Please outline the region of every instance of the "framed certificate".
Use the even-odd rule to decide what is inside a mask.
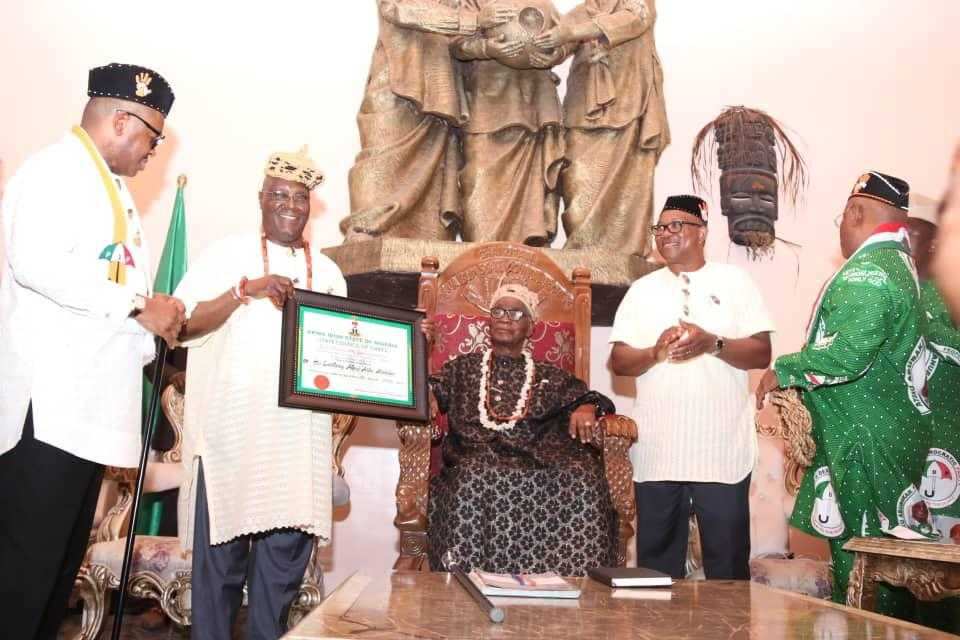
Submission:
[[[349,299],[337,296],[297,289],[283,309],[279,396],[280,406],[410,421],[427,421],[429,413],[426,355],[426,342],[421,330],[422,312]]]

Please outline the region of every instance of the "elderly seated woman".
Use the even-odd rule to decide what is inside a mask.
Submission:
[[[446,414],[450,430],[442,445],[443,470],[431,480],[428,513],[429,560],[434,569],[442,569],[446,552],[462,566],[500,573],[537,573],[552,571],[565,575],[584,575],[588,567],[613,565],[616,541],[615,518],[608,491],[600,452],[588,445],[598,415],[615,412],[608,398],[588,390],[585,383],[553,365],[534,361],[524,346],[533,329],[538,301],[536,294],[521,285],[503,285],[495,292],[490,304],[490,350],[461,356],[446,363],[430,383],[439,411]],[[433,331],[432,323],[427,322],[424,331]]]

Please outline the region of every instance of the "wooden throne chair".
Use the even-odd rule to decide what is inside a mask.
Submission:
[[[136,470],[108,467],[104,478],[117,483],[117,500],[92,535],[85,558],[75,582],[74,594],[83,604],[81,627],[74,640],[95,640],[100,636],[109,601],[110,592],[119,588],[119,580],[136,479]],[[127,593],[132,597],[157,601],[165,615],[177,626],[184,627],[191,625],[191,580],[192,552],[183,550],[177,537],[138,535],[135,540],[133,557]],[[286,628],[292,628],[324,598],[323,574],[319,546],[315,545],[300,589],[289,611]],[[170,471],[164,467],[181,466],[184,397],[171,384],[161,394],[161,406],[174,431],[175,443],[172,449],[160,455],[159,461],[148,464],[147,478],[157,470]],[[334,473],[343,478],[342,460],[346,441],[356,425],[356,417],[334,414],[333,422]]]
[[[417,305],[436,323],[436,342],[428,342],[428,365],[430,373],[438,371],[447,360],[485,348],[487,333],[486,304],[501,282],[520,282],[540,295],[539,317],[531,337],[534,358],[562,368],[589,384],[590,366],[591,291],[589,270],[575,269],[570,279],[543,253],[526,245],[498,242],[479,245],[461,254],[441,271],[436,257],[423,258]],[[442,417],[427,424],[398,424],[400,474],[396,492],[397,514],[394,523],[401,533],[400,554],[393,567],[398,570],[430,570],[427,558],[427,511],[431,470],[431,446],[446,433]],[[629,447],[637,439],[637,426],[631,418],[611,414],[597,423],[591,444],[602,451],[607,482],[617,521],[617,566],[625,564],[627,542],[633,535],[636,512]],[[434,450],[434,469],[439,456]]]

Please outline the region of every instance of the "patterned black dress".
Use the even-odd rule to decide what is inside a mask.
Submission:
[[[501,573],[536,573],[554,571],[562,575],[584,575],[587,567],[612,565],[615,557],[615,518],[605,478],[601,454],[592,447],[569,437],[569,411],[548,420],[540,419],[575,401],[589,391],[583,382],[553,365],[537,362],[528,415],[511,430],[498,432],[482,427],[479,416],[482,353],[474,353],[448,362],[430,382],[441,411],[447,414],[450,430],[442,446],[444,469],[430,481],[429,508],[429,559],[433,569],[442,570],[441,558],[448,549],[463,566]],[[525,378],[524,358],[495,357],[490,367],[491,405],[497,415],[512,415]]]

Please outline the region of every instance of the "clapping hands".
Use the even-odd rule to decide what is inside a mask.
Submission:
[[[669,362],[685,362],[705,354],[713,352],[716,348],[718,338],[697,325],[681,320],[678,327],[681,333],[678,338],[670,347],[667,354]]]

